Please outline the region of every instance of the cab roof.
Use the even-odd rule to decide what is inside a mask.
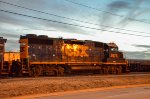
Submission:
[[[118,48],[118,46],[114,43],[108,43],[106,44],[110,47],[114,47]]]

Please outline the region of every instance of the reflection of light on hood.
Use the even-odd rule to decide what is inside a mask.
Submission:
[[[74,44],[73,45],[73,49],[76,51],[78,47],[78,45]]]

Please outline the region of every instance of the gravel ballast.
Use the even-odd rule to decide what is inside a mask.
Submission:
[[[132,75],[134,76],[88,76],[64,77],[48,77],[30,78],[18,78],[4,79],[0,79],[0,97],[8,97],[21,96],[30,95],[43,94],[47,94],[56,92],[60,92],[77,90],[95,88],[100,88],[116,86],[129,85],[148,84],[150,84],[150,75],[141,75],[137,76]]]

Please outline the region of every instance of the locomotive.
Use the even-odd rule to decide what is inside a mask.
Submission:
[[[57,38],[51,38],[45,35],[41,35],[37,36],[36,34],[28,34],[24,36],[22,34],[19,41],[20,45],[20,59],[16,61],[13,61],[11,67],[10,71],[13,73],[17,73],[17,75],[22,75],[37,76],[45,75],[44,76],[50,75],[61,76],[68,74],[93,73],[96,74],[118,74],[125,73],[129,72],[127,60],[123,58],[123,53],[118,51],[118,46],[114,43],[105,43],[96,41],[86,40],[69,39]]]

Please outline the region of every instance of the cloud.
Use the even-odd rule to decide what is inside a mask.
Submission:
[[[135,19],[142,14],[147,12],[147,8],[146,10],[144,9],[145,10],[141,10],[141,6],[144,2],[148,2],[145,0],[135,0],[130,2],[130,6],[129,6],[127,11],[128,11],[124,18],[117,24],[121,27],[119,28],[124,28],[126,26],[130,23],[136,22],[140,22],[141,21],[136,21],[139,19]]]
[[[42,11],[59,15],[85,21],[91,21],[91,23],[99,23],[103,25],[106,25],[114,27],[118,25],[121,27],[123,27],[129,24],[130,20],[127,19],[128,15],[135,18],[140,15],[148,11],[149,10],[143,10],[145,12],[140,12],[141,10],[139,10],[141,5],[143,1],[137,0],[124,0],[116,1],[118,0],[113,0],[113,2],[106,2],[109,4],[106,6],[106,10],[116,14],[122,14],[122,12],[127,17],[120,18],[107,13],[103,13],[102,18],[100,17],[97,19],[95,14],[102,14],[98,12],[93,10],[87,10],[87,8],[77,6],[61,0],[36,0],[36,2],[33,2],[33,0],[2,0],[8,2],[22,6]],[[90,40],[93,36],[92,33],[98,34],[97,31],[85,28],[68,25],[61,24],[52,22],[35,19],[6,13],[2,12],[0,12],[0,27],[1,33],[0,35],[8,39],[8,41],[6,45],[7,50],[19,49],[19,45],[18,41],[21,34],[26,34],[31,33],[49,35],[49,36],[53,33],[54,36],[57,32],[61,32],[69,37],[70,37],[72,34],[75,38],[80,36],[81,39],[81,36],[84,40],[84,36],[89,37]],[[67,23],[94,27],[94,25],[89,24],[85,24],[83,23],[56,17],[31,11],[16,7],[5,5],[7,4],[1,4],[0,2],[1,9],[7,10],[32,16],[39,17],[46,19],[54,20]],[[150,55],[148,54],[149,52],[148,47],[147,45],[147,50],[144,52],[145,56],[142,55],[142,52],[134,52],[136,53],[129,52],[129,57],[133,55],[134,57],[134,55],[140,58],[140,56],[149,58],[145,55]],[[146,46],[137,45],[134,47],[141,48],[146,48]],[[101,27],[101,29],[103,29],[107,30],[110,28]],[[49,31],[43,31],[46,30],[57,30],[53,32]],[[102,36],[100,35],[96,35],[97,39],[102,40],[97,36]],[[101,21],[97,22],[95,22],[99,19],[101,19]],[[76,37],[73,35],[76,34]],[[107,37],[109,36],[111,35],[107,35]],[[143,19],[144,21],[144,16]]]
[[[129,8],[130,5],[131,4],[126,1],[115,1],[113,2],[108,5],[108,9],[110,10],[114,10],[115,8],[115,11],[118,10],[126,9]]]
[[[128,10],[128,9],[130,5],[131,4],[126,1],[113,1],[115,2],[110,2],[106,7],[106,11],[109,13],[102,13],[102,17],[100,22],[101,24],[102,25],[115,27],[115,25],[116,25],[124,18],[120,17],[121,15],[120,16],[120,11]],[[101,25],[101,29],[107,30],[105,29],[109,30],[107,29],[110,29],[102,26]]]
[[[128,59],[150,59],[150,50],[148,51],[137,51],[131,52],[127,51],[129,52],[125,51],[127,52],[124,51],[124,56]]]
[[[7,41],[5,45],[5,51],[19,51],[19,38],[18,40],[14,39],[12,39],[4,38],[8,40]]]
[[[143,45],[133,44],[133,46],[143,48],[150,49],[150,45]]]
[[[19,34],[14,33],[10,34],[12,33],[0,33],[1,36],[7,38],[15,38],[15,39],[19,38]]]
[[[15,25],[20,31],[22,27],[35,30],[36,28],[38,29],[49,28],[54,28],[58,30],[58,31],[62,31],[72,33],[82,34],[87,35],[91,35],[86,28],[80,28],[82,27],[68,25],[57,23],[52,22],[48,21],[40,20],[32,18],[29,18],[21,16],[10,14],[2,13],[4,14],[0,15],[1,18],[0,21],[8,24]],[[27,2],[19,1],[17,0],[12,3],[14,4],[22,4],[22,6],[28,7],[34,9],[36,9],[40,11],[47,9],[47,10],[45,12],[47,11],[49,14],[49,11],[48,9],[52,9],[50,11],[51,11],[50,13],[55,11],[56,9],[58,14],[59,10],[60,11],[63,13],[62,16],[64,15],[65,16],[70,15],[70,13],[72,13],[73,10],[74,12],[74,7],[73,7],[69,5],[64,4],[66,3],[62,3],[58,1],[53,2],[47,1],[48,0],[42,2],[39,0],[35,3],[31,4],[31,3],[28,5],[24,5],[29,3],[29,1]],[[56,17],[44,14],[39,13],[32,11],[19,8],[19,11],[18,9],[13,12],[21,13],[25,13],[27,10],[27,15],[30,15],[38,17],[42,17],[44,19],[56,20],[58,21],[67,23],[80,25],[80,23],[69,20]],[[37,5],[41,5],[42,4],[47,4],[43,7],[38,7],[37,9]],[[18,26],[20,26],[20,30],[19,28]],[[60,12],[58,15],[61,14]],[[71,15],[73,16],[73,14],[71,14]],[[25,12],[23,12],[24,10]]]
[[[109,3],[106,7],[106,11],[111,13],[103,13],[101,21],[100,21],[102,25],[108,25],[113,27],[117,26],[115,27],[123,28],[129,24],[132,23],[137,22],[142,23],[136,20],[140,20],[136,18],[143,14],[147,14],[145,13],[150,11],[148,8],[142,9],[141,7],[143,3],[150,3],[146,0],[135,0],[129,1],[125,0],[127,1],[123,0],[125,1],[114,1]],[[110,28],[102,27],[102,29],[108,29]],[[118,32],[120,32],[120,30],[115,30]],[[149,21],[144,21],[147,22]]]
[[[74,26],[65,24],[53,23],[54,22],[41,21],[40,24],[41,22],[43,26],[47,28],[52,27],[50,28],[54,28],[56,30],[65,32],[70,33],[82,34],[87,35],[91,35],[89,32],[89,30],[88,32],[86,28],[83,28],[79,26]],[[72,21],[68,21],[70,22],[65,22],[66,23],[77,25],[81,25]],[[65,21],[59,20],[62,22],[63,22]]]

